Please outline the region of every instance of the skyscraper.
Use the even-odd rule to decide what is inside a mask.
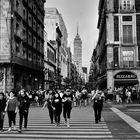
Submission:
[[[82,41],[79,35],[78,29],[78,25],[77,27],[77,33],[75,38],[74,39],[74,59],[77,69],[77,70],[79,73],[80,75],[82,72]]]

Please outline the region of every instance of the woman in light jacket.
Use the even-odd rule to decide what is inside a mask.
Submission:
[[[16,130],[16,117],[18,106],[18,102],[16,97],[15,96],[14,92],[12,90],[9,94],[9,100],[8,98],[6,105],[7,103],[5,110],[6,111],[7,111],[9,123],[9,127],[8,131],[11,131],[12,129],[12,121],[14,125],[14,130]]]

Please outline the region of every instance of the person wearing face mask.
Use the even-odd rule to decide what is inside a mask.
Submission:
[[[22,131],[22,127],[23,119],[24,117],[24,128],[27,129],[28,115],[30,104],[30,100],[25,91],[26,90],[21,90],[19,93],[18,97],[18,101],[19,113],[19,128],[18,132],[21,133]]]
[[[55,125],[55,126],[59,126],[60,124],[60,118],[62,110],[62,100],[59,93],[57,92],[55,92],[54,95],[54,97],[52,101],[52,107],[54,111]]]
[[[5,113],[6,101],[6,99],[3,92],[0,92],[0,131],[3,131],[3,126]]]
[[[73,95],[71,93],[70,89],[67,89],[65,93],[62,98],[63,106],[63,114],[65,121],[65,125],[66,123],[67,127],[70,127],[70,115],[72,108]]]
[[[9,97],[6,103],[5,113],[7,111],[9,123],[9,127],[8,131],[11,131],[12,129],[12,121],[14,125],[14,130],[16,130],[16,116],[18,108],[17,96],[16,98],[15,95],[14,91],[12,91],[9,93]]]

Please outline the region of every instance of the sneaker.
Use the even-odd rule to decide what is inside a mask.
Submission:
[[[70,126],[68,123],[67,125],[68,129]]]
[[[57,123],[55,123],[55,127],[57,127]]]
[[[12,128],[10,126],[8,130],[7,129],[8,132],[12,130]]]
[[[20,128],[18,131],[18,133],[21,133],[22,132]]]

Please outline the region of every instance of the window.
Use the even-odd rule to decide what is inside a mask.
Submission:
[[[116,68],[119,64],[119,60],[118,51],[118,47],[114,47],[113,53],[114,57],[114,65]]]
[[[130,5],[131,7],[130,0],[123,0],[122,3],[122,9],[125,10],[130,10]]]
[[[16,3],[16,9],[18,12],[19,8],[19,1],[17,0]]]
[[[132,28],[132,25],[123,25],[123,43],[128,44],[132,44],[133,42]]]
[[[132,21],[132,16],[123,16],[123,21]]]
[[[119,41],[119,20],[118,16],[114,16],[114,41]]]
[[[126,67],[134,67],[134,51],[132,50],[133,51],[127,50],[126,50],[122,52],[123,58],[123,66]]]
[[[16,23],[16,34],[18,32],[19,28],[19,23]]]
[[[24,45],[23,50],[23,58],[26,59],[26,47]]]
[[[20,52],[20,48],[19,45],[20,47],[19,43],[16,43],[16,53],[18,56]]]

